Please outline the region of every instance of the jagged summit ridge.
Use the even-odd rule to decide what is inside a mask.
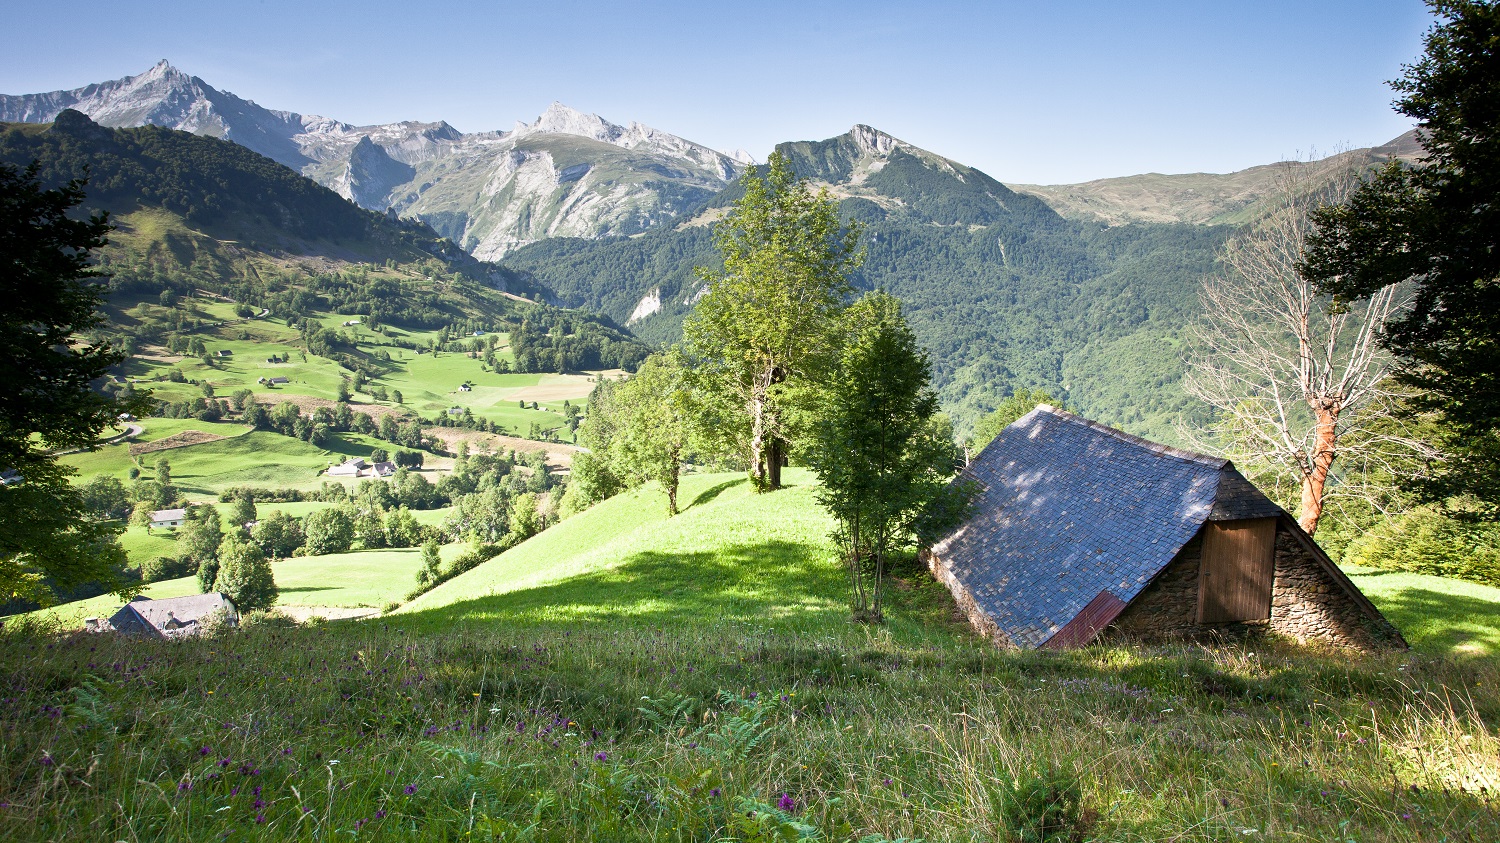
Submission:
[[[393,210],[431,223],[482,258],[494,258],[519,245],[550,236],[592,237],[634,233],[677,217],[724,187],[748,165],[745,161],[635,121],[623,126],[555,102],[532,123],[519,123],[513,130],[464,134],[445,122],[405,121],[359,127],[330,118],[269,109],[213,87],[163,61],[143,73],[68,91],[0,97],[0,122],[48,122],[70,107],[109,127],[154,125],[232,140],[303,173],[366,208]]]
[[[846,135],[859,150],[867,154],[877,156],[885,156],[899,146],[911,146],[895,137],[865,124],[855,124]]]

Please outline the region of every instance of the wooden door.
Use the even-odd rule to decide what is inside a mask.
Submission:
[[[1203,529],[1199,584],[1198,623],[1220,623],[1269,619],[1274,573],[1275,518],[1267,518],[1207,523]]]

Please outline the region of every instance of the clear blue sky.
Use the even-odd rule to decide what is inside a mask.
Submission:
[[[762,160],[778,141],[827,138],[863,122],[1011,182],[1060,183],[1144,172],[1224,172],[1307,153],[1382,143],[1409,128],[1385,83],[1416,57],[1430,16],[1420,0],[1297,0],[1165,2],[1015,2],[653,2],[343,2],[259,0],[142,3],[2,0],[8,35],[0,63],[0,93],[21,94],[69,88],[141,72],[163,57],[212,85],[272,107],[359,123],[444,119],[465,131],[505,128],[534,117],[555,99],[622,124],[633,119],[720,149],[745,148]]]

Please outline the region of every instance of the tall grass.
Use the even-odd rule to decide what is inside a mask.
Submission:
[[[726,478],[693,477],[684,496],[690,508],[673,520],[647,491],[610,501],[445,584],[405,612],[378,621],[291,628],[267,622],[199,641],[152,642],[12,625],[0,639],[0,838],[19,840],[857,840],[1500,841],[1495,789],[1500,783],[1500,669],[1495,660],[1418,652],[1360,656],[1266,640],[1210,646],[1096,647],[1070,653],[1003,653],[968,634],[945,591],[915,567],[899,571],[887,626],[849,624],[823,518],[806,487],[756,497]]]
[[[1489,661],[1456,662],[1407,654],[1357,659],[1270,642],[1209,648],[1095,648],[1068,654],[1004,654],[953,630],[921,641],[865,626],[829,626],[820,634],[777,632],[764,624],[706,619],[698,625],[536,623],[421,634],[384,622],[287,629],[264,625],[210,639],[169,643],[13,629],[0,638],[0,803],[0,838],[23,840],[354,839],[641,840],[790,839],[816,831],[826,839],[1001,840],[1017,829],[1004,794],[1057,770],[1070,770],[1080,805],[1063,840],[1500,840],[1496,804],[1500,671]],[[917,588],[897,595],[897,611],[921,613],[935,596]]]

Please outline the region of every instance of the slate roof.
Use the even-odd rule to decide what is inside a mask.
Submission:
[[[974,517],[931,549],[1012,644],[1026,649],[1041,646],[1098,600],[1122,607],[1136,597],[1207,521],[1279,516],[1283,511],[1235,471],[1230,461],[1157,444],[1043,404],[1010,426],[979,454],[961,476],[980,485]]]
[[[186,509],[180,508],[161,510],[151,512],[151,518],[153,522],[158,522],[178,520],[184,520],[186,516]]]
[[[202,630],[201,621],[216,612],[223,612],[232,623],[237,617],[233,604],[224,594],[217,592],[154,600],[143,596],[133,599],[113,615],[109,620],[110,626],[121,633],[151,634],[172,638],[198,634]]]

